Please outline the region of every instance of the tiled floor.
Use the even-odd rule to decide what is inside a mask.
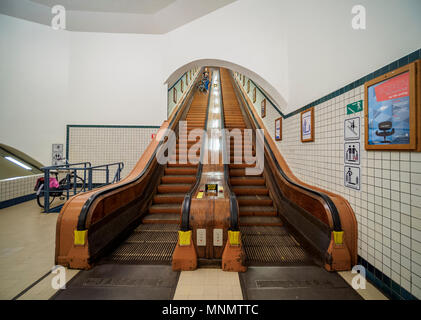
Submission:
[[[185,271],[181,272],[177,288],[175,293],[174,300],[242,300],[243,298],[240,285],[239,277],[237,272],[225,272],[219,269],[200,268],[194,271]]]
[[[56,222],[58,214],[56,213],[46,214],[42,213],[35,200],[33,200],[0,210],[0,299],[11,299],[48,272],[54,265],[55,235]],[[50,285],[52,276],[51,275],[36,285],[32,290],[22,297],[30,297],[34,299],[45,299],[49,298],[48,288],[54,291]],[[76,272],[71,270],[67,275],[67,281]],[[40,295],[35,295],[36,291]]]
[[[382,294],[379,290],[366,280],[366,288],[364,289],[358,289],[357,292],[366,300],[388,300],[388,298]],[[355,275],[350,271],[345,271],[341,272],[338,272],[342,277],[348,284],[352,285],[352,280]]]
[[[46,274],[54,265],[55,233],[57,213],[43,214],[37,205],[35,200],[0,210],[0,299],[11,299]],[[174,299],[181,300],[206,300],[210,299],[243,300],[238,273],[234,272],[224,272],[219,269],[202,268],[197,270],[181,272]],[[22,295],[18,299],[48,299],[57,291],[50,285],[55,274],[50,274]],[[366,289],[357,291],[363,298],[368,300],[387,299],[374,286],[367,282]],[[350,272],[340,272],[339,274],[350,284],[354,275]],[[69,281],[79,270],[66,270],[66,281]]]

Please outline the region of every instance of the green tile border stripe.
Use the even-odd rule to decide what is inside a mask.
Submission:
[[[413,295],[382,272],[360,256],[358,256],[358,264],[362,265],[366,270],[366,279],[382,292],[386,296],[390,299],[395,300],[420,300]]]
[[[275,109],[282,117],[286,119],[302,112],[310,108],[318,105],[324,102],[332,99],[338,96],[358,87],[362,85],[366,82],[396,69],[402,67],[419,59],[421,59],[421,49],[417,49],[417,50],[369,74],[351,83],[304,106],[288,114],[284,115],[279,109],[251,79],[250,79],[253,84],[257,87],[262,94],[271,104]]]
[[[69,157],[69,138],[70,128],[77,128],[75,127],[84,128],[142,128],[159,129],[160,127],[161,126],[147,125],[66,125],[66,159],[70,158]]]

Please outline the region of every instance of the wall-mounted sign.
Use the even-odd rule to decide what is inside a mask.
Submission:
[[[365,148],[369,150],[377,149],[386,150],[406,150],[421,151],[421,143],[418,142],[421,138],[421,119],[420,115],[421,111],[421,103],[417,94],[420,94],[421,77],[416,68],[420,69],[420,60],[412,63],[369,81],[365,85]]]
[[[314,109],[313,107],[301,112],[301,141],[303,142],[307,142],[314,141]]]
[[[223,229],[213,229],[213,245],[216,246],[222,246],[223,244]]]
[[[57,165],[62,165],[64,161],[63,160],[63,144],[53,144],[52,147],[52,165],[56,166]]]
[[[350,164],[359,165],[360,163],[360,143],[358,142],[348,142],[344,144],[344,154],[345,164]]]
[[[277,141],[281,141],[282,139],[282,117],[281,117],[275,120],[275,140]]]
[[[344,166],[345,186],[356,190],[360,190],[360,168],[358,167],[348,166]]]
[[[344,122],[344,140],[356,140],[360,139],[360,118],[358,117],[354,117],[356,118],[346,119]]]
[[[196,230],[197,236],[197,246],[206,246],[206,229],[198,229]]]
[[[266,99],[263,99],[261,103],[261,117],[264,118],[265,118],[266,114]]]
[[[363,100],[360,100],[347,105],[347,115],[352,114],[359,112],[363,110]]]

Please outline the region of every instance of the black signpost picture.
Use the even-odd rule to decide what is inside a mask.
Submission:
[[[344,155],[345,163],[348,164],[355,164],[359,165],[360,163],[360,143],[358,142],[349,142],[344,144]]]

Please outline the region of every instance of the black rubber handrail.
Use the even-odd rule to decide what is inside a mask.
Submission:
[[[126,182],[104,190],[99,191],[91,195],[88,199],[84,204],[78,218],[77,229],[78,231],[86,230],[86,221],[88,214],[90,208],[93,203],[98,197],[109,193],[115,190],[123,187],[133,183],[138,180],[141,179],[146,172],[149,168],[153,161],[156,156],[157,152],[165,140],[161,140],[158,145],[155,149],[152,155],[149,159],[146,165],[142,171],[137,177],[132,180]],[[175,114],[169,125],[167,129],[173,125],[176,118],[179,113],[183,108],[180,107]],[[195,83],[199,80],[195,80],[186,96],[187,97],[192,90],[196,88]]]
[[[239,213],[238,202],[235,194],[232,190],[229,177],[229,167],[227,159],[228,155],[226,145],[225,127],[224,120],[225,122],[224,107],[222,87],[222,80],[219,70],[220,88],[220,97],[221,119],[221,126],[223,134],[222,139],[222,147],[224,166],[224,176],[225,182],[228,187],[230,206],[230,225],[229,230],[234,231],[239,231]]]
[[[190,229],[189,221],[190,217],[190,212],[192,196],[196,191],[200,183],[203,167],[203,160],[205,144],[207,140],[207,128],[209,109],[211,90],[211,83],[210,81],[209,88],[207,106],[206,111],[206,115],[204,129],[205,129],[202,144],[200,151],[200,160],[198,165],[198,169],[196,175],[196,182],[189,192],[185,195],[182,206],[181,215],[181,222],[180,231],[189,231]]]
[[[323,199],[323,200],[327,205],[332,215],[333,227],[333,231],[342,231],[341,223],[339,214],[337,209],[335,205],[331,199],[328,195],[323,193],[306,187],[296,183],[291,180],[285,173],[279,164],[270,146],[267,141],[266,137],[264,137],[265,148],[269,151],[271,157],[282,177],[289,183],[299,188],[317,196]],[[261,129],[261,128],[256,119],[241,89],[239,88],[237,83],[233,77],[232,78],[234,83],[235,83],[238,90],[241,94],[243,98],[244,103],[247,107],[249,109],[249,113],[252,117],[256,128]]]

